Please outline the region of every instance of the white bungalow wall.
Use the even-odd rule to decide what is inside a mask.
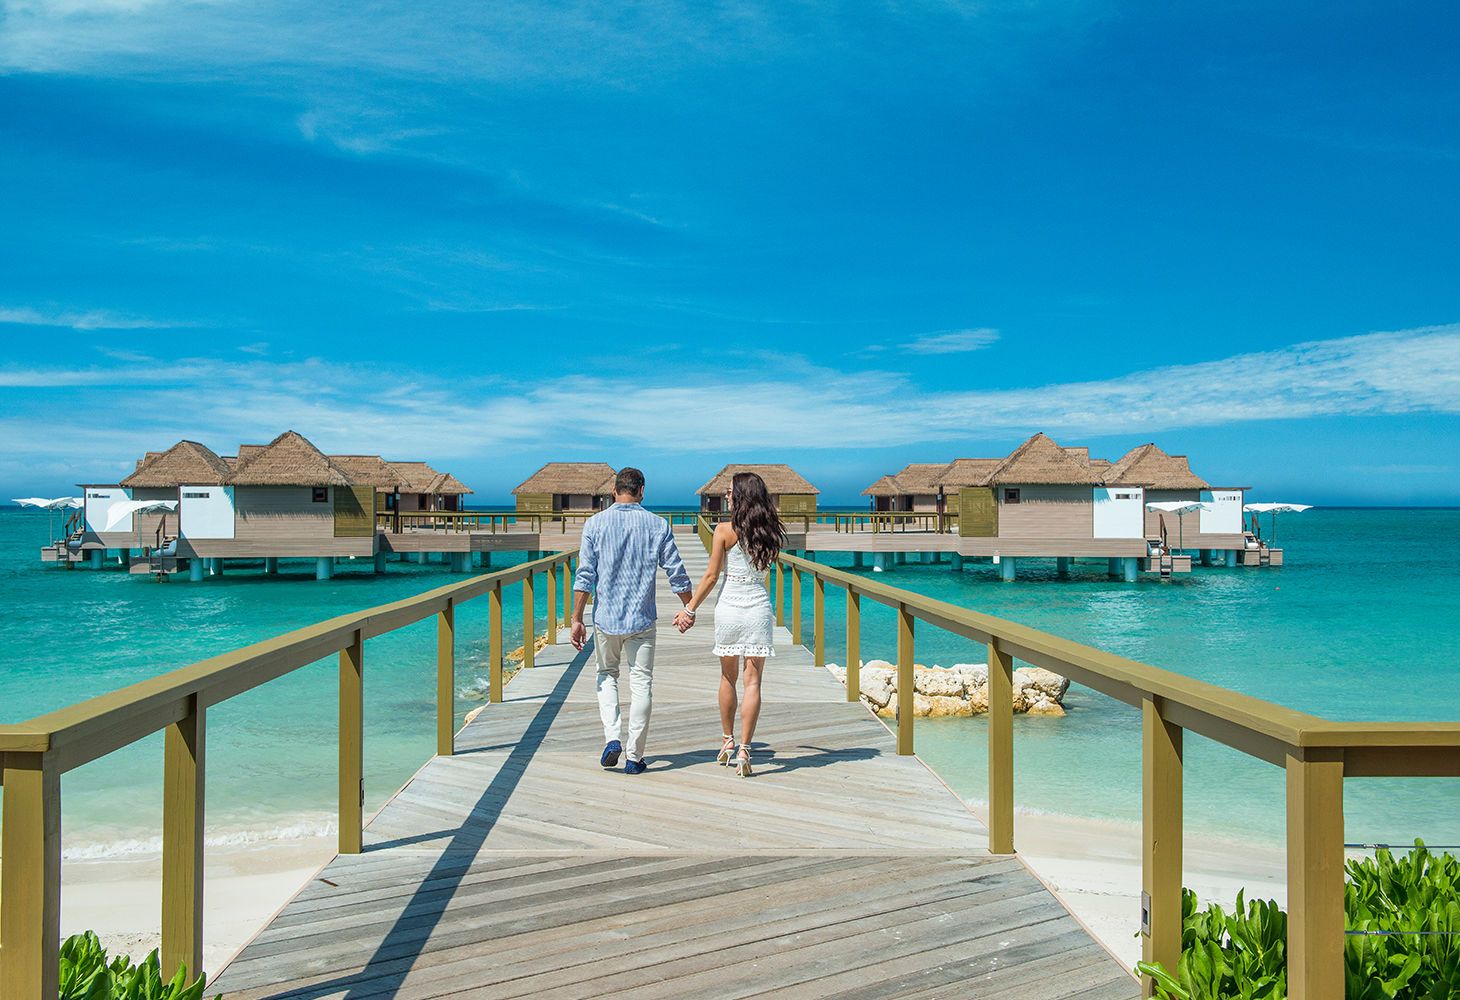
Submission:
[[[1243,492],[1239,490],[1216,490],[1214,491],[1202,491],[1201,498],[1202,502],[1208,504],[1210,508],[1200,511],[1200,530],[1202,534],[1240,534],[1243,530]]]
[[[87,487],[85,491],[84,501],[85,521],[87,529],[91,532],[99,534],[105,531],[110,508],[114,503],[131,499],[129,491],[119,487]],[[126,521],[115,528],[112,533],[122,536],[133,531],[133,517],[129,516]]]
[[[1094,538],[1142,539],[1145,533],[1144,492],[1140,487],[1097,487],[1093,489],[1094,511]]]
[[[217,485],[180,487],[180,512],[181,534],[188,539],[233,539],[235,535],[235,510],[232,487]]]

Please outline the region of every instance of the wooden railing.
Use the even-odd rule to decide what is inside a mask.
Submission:
[[[808,532],[814,527],[830,527],[836,533],[851,533],[860,532],[881,533],[886,532],[957,533],[958,513],[939,514],[931,511],[874,512],[870,511],[818,511],[803,514],[781,513],[781,519],[785,529]],[[713,523],[730,519],[731,514],[727,511],[706,512],[703,516]]]
[[[1012,682],[1014,658],[1051,670],[1141,710],[1143,814],[1143,958],[1175,970],[1181,951],[1183,736],[1188,730],[1285,769],[1287,790],[1288,968],[1290,1000],[1339,1000],[1343,997],[1344,889],[1343,779],[1353,777],[1460,777],[1460,722],[1335,722],[1128,659],[1057,636],[785,554],[774,572],[777,625],[786,623],[788,596],[791,637],[805,645],[802,610],[803,577],[812,579],[811,646],[817,666],[826,664],[825,594],[828,583],[846,592],[846,698],[858,701],[862,598],[894,608],[897,614],[897,752],[914,753],[915,623],[921,622],[985,644],[988,652],[989,851],[1001,855],[1015,852]],[[702,520],[701,538],[710,526]]]
[[[339,655],[338,805],[340,854],[360,853],[363,827],[363,722],[365,641],[436,615],[437,625],[436,754],[452,755],[454,738],[455,607],[485,595],[489,602],[489,702],[501,703],[504,679],[502,588],[515,583],[523,584],[524,668],[532,668],[537,575],[546,575],[547,638],[554,643],[559,622],[570,621],[573,550],[435,589],[414,597],[344,615],[232,651],[20,724],[0,726],[0,778],[4,791],[0,833],[0,996],[7,1000],[55,1000],[58,988],[61,866],[61,774],[165,729],[162,849],[162,964],[165,979],[183,962],[193,974],[202,970],[202,911],[206,709],[333,654]]]
[[[571,523],[579,528],[596,511],[562,511],[534,513],[511,511],[376,511],[377,527],[389,532],[405,530],[415,531],[426,530],[450,532],[482,532],[494,534],[514,530],[543,533],[545,528],[566,534]],[[655,511],[671,525],[693,525],[698,515],[697,510]]]

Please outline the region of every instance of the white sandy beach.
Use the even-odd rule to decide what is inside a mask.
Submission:
[[[333,836],[242,847],[210,849],[206,854],[204,900],[204,962],[210,976],[218,970],[334,855],[335,843]],[[130,856],[123,859],[69,860],[62,863],[62,936],[93,929],[113,954],[131,954],[137,961],[160,944],[161,858],[155,855]]]

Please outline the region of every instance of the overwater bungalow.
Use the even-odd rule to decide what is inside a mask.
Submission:
[[[882,477],[862,491],[861,495],[870,498],[871,510],[875,512],[889,512],[909,509],[908,491],[899,483],[895,475],[888,474]]]
[[[604,462],[548,462],[512,490],[518,514],[546,514],[564,512],[590,512],[602,509],[611,504],[616,470]]]
[[[961,487],[959,493],[960,533],[967,536],[1049,540],[1066,539],[1087,539],[1093,537],[1093,488],[1101,483],[1101,473],[1090,465],[1087,449],[1064,449],[1043,433],[1032,436],[986,473],[981,483]]]
[[[243,449],[226,480],[232,495],[231,518],[218,506],[215,529],[201,536],[192,532],[185,512],[182,532],[188,548],[201,557],[256,557],[305,556],[319,558],[373,555],[375,548],[375,482],[359,482],[299,433],[289,430],[265,446]]]
[[[941,513],[944,508],[944,492],[940,480],[943,473],[948,467],[948,463],[910,463],[897,473],[883,477],[861,494],[872,497],[872,509],[876,511],[897,512],[895,511]]]
[[[761,476],[779,511],[784,515],[802,515],[815,513],[820,490],[787,464],[728,464],[697,491],[700,501],[700,510],[715,514],[726,509],[726,492],[730,489],[734,475],[740,472],[753,472]]]
[[[1138,487],[1142,490],[1143,534],[1146,538],[1160,538],[1163,523],[1171,545],[1191,549],[1232,549],[1241,547],[1243,532],[1243,506],[1246,487],[1215,488],[1191,470],[1186,456],[1168,454],[1152,442],[1132,449],[1114,463],[1104,476],[1111,489]],[[1164,501],[1202,503],[1204,507],[1177,520],[1177,516],[1147,509],[1145,505]]]
[[[417,511],[457,511],[464,509],[464,497],[475,492],[451,474],[439,472],[424,461],[385,461],[395,479],[392,485],[377,490],[381,509],[406,512]]]

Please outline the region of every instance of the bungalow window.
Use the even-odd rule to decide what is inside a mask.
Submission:
[[[1017,504],[1021,503],[1020,488],[1006,488],[1004,491],[1004,504]]]
[[[312,501],[316,503],[323,503],[328,502],[328,487],[320,486],[316,486],[312,488]]]

